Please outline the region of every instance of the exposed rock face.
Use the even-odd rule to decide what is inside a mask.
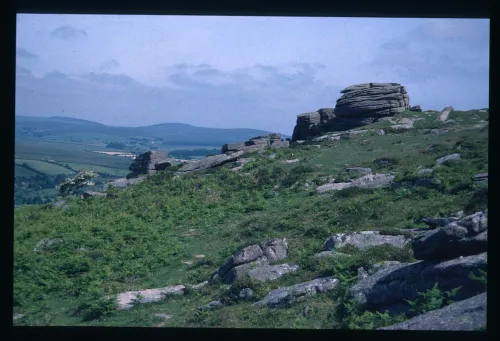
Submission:
[[[355,187],[365,189],[372,189],[385,187],[390,185],[393,181],[395,177],[394,176],[385,174],[370,173],[357,179],[350,181],[352,182],[331,183],[316,187],[316,191],[319,193],[323,193],[328,191],[337,190],[342,190],[346,188]]]
[[[448,155],[437,159],[436,162],[437,165],[440,165],[449,160],[460,160],[461,158],[460,154],[459,153],[455,153],[453,154]]]
[[[277,265],[266,265],[254,268],[248,272],[248,275],[251,279],[263,282],[275,280],[279,278],[288,273],[293,272],[299,270],[299,268],[297,265],[283,264],[279,264]]]
[[[337,278],[331,277],[325,277],[323,278],[319,278],[311,281],[298,284],[273,290],[263,299],[253,304],[253,306],[266,306],[270,308],[284,308],[304,299],[334,288],[338,285],[339,281]]]
[[[248,275],[252,271],[252,275],[255,279],[264,281],[276,279],[288,272],[298,270],[293,266],[286,265],[278,266],[273,266],[269,267],[269,262],[276,261],[287,257],[288,253],[288,244],[286,239],[272,239],[256,245],[252,245],[244,248],[236,253],[225,262],[218,270],[216,274],[223,282],[229,284]],[[262,269],[257,269],[262,266],[266,266]]]
[[[293,132],[292,141],[303,140],[308,140],[324,132],[343,131],[364,125],[372,123],[383,117],[391,116],[409,109],[409,97],[404,86],[397,83],[366,83],[351,86],[341,91],[342,95],[337,101],[334,109],[329,108],[321,109],[315,112],[311,112],[298,115],[296,125]]]
[[[463,218],[438,229],[426,232],[421,234],[414,239],[412,246],[415,258],[423,260],[441,260],[477,254],[487,251],[487,246],[488,240],[487,236],[488,220],[488,213],[487,210]]]
[[[117,310],[126,310],[132,308],[135,304],[140,303],[148,303],[160,301],[164,299],[166,295],[180,295],[184,294],[185,287],[182,284],[177,286],[171,286],[162,288],[141,290],[139,291],[133,291],[122,293],[117,296],[118,304]]]
[[[348,245],[352,245],[358,249],[363,250],[374,246],[378,246],[386,244],[401,248],[409,242],[409,239],[402,235],[397,236],[391,235],[382,235],[377,231],[362,231],[364,232],[345,233],[337,234],[330,237],[324,242],[324,250],[327,251],[337,249]]]
[[[163,170],[172,165],[173,161],[168,158],[167,152],[155,151],[149,151],[145,153],[137,156],[134,161],[129,168],[131,172],[128,177],[133,178],[143,174],[152,174],[158,171]]]
[[[189,173],[192,172],[199,171],[211,168],[230,162],[235,161],[244,154],[244,151],[240,151],[229,154],[221,154],[207,157],[203,159],[190,162],[182,166],[177,172],[177,174]]]
[[[483,293],[464,300],[453,303],[443,308],[431,311],[421,315],[412,318],[406,321],[388,327],[378,328],[378,330],[434,330],[457,331],[473,331],[486,326],[487,319],[486,315],[487,305],[487,294]]]
[[[450,111],[454,111],[454,108],[451,106],[444,108],[441,112],[437,119],[437,121],[439,121],[443,122],[447,120],[449,115],[452,112]]]
[[[273,133],[268,135],[255,137],[245,142],[241,142],[231,143],[223,145],[222,150],[222,154],[229,154],[240,151],[251,152],[262,150],[266,147],[277,148],[285,147],[289,146],[289,141],[281,141],[281,134],[277,133]]]
[[[435,261],[423,261],[407,264],[386,264],[374,274],[360,280],[350,288],[349,293],[352,298],[359,303],[381,311],[387,310],[391,313],[399,314],[406,311],[409,307],[405,300],[416,300],[419,293],[430,289],[437,283],[440,290],[447,291],[454,289],[460,286],[462,287],[453,299],[457,301],[469,298],[485,291],[484,285],[478,281],[469,278],[469,273],[473,272],[476,276],[480,275],[479,270],[487,271],[487,257],[486,252],[478,255],[469,256],[441,262]]]

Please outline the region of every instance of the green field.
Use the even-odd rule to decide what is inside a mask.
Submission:
[[[267,151],[262,155],[257,155],[238,172],[229,171],[231,164],[207,171],[211,176],[193,174],[176,177],[173,170],[158,172],[139,184],[122,190],[109,189],[110,196],[84,200],[68,198],[69,207],[63,210],[53,208],[49,205],[29,205],[15,210],[14,227],[14,311],[25,315],[15,325],[120,326],[160,326],[154,314],[161,312],[172,316],[162,327],[286,328],[374,328],[395,323],[394,318],[378,319],[366,312],[352,312],[340,317],[335,312],[345,298],[342,290],[319,294],[305,302],[283,309],[258,309],[250,305],[254,302],[235,301],[218,310],[200,312],[197,308],[211,301],[229,296],[232,290],[248,287],[255,291],[254,301],[276,288],[330,275],[341,278],[343,285],[357,276],[358,269],[386,260],[405,262],[415,261],[409,248],[376,247],[364,252],[344,251],[353,255],[349,260],[317,259],[312,256],[322,251],[325,239],[335,233],[375,230],[394,233],[397,229],[425,227],[419,220],[424,217],[448,216],[462,210],[468,214],[487,208],[488,188],[474,182],[474,175],[488,170],[488,127],[472,127],[484,118],[475,112],[456,112],[449,116],[464,123],[452,125],[453,130],[443,135],[426,134],[418,129],[389,132],[383,136],[367,133],[339,141],[314,143]],[[190,290],[185,296],[169,297],[158,303],[140,305],[128,311],[115,311],[113,302],[104,300],[103,296],[134,290],[180,284],[191,285],[204,281],[238,249],[272,238],[287,238],[290,247],[288,257],[281,262],[297,263],[301,269],[272,282],[260,283],[244,280],[233,284],[232,289],[221,283],[210,284],[199,291]],[[420,168],[435,166],[435,159],[458,151],[462,154],[460,160],[447,162],[436,168],[430,177],[440,181],[439,188],[408,187],[367,190],[350,189],[318,194],[314,187],[326,183],[327,175],[339,179],[350,177],[344,167],[368,166],[378,173],[393,173],[398,181],[412,179]],[[64,242],[39,253],[32,252],[34,247],[42,238],[61,238]],[[434,125],[436,114],[429,114],[422,126]],[[426,113],[404,113],[398,117],[413,116],[426,117]],[[312,309],[307,317],[301,313],[306,302]],[[382,156],[391,162],[380,167],[376,162]],[[282,161],[298,158],[299,163],[287,164]],[[199,254],[206,256],[201,262],[194,258]],[[192,266],[182,264],[187,260],[196,261]]]
[[[36,173],[26,168],[16,164],[15,167],[15,177],[30,177],[36,175]]]
[[[45,142],[38,142],[22,141],[16,140],[15,150],[16,158],[34,160],[40,160],[41,158],[49,160],[54,160],[61,163],[72,163],[87,164],[104,167],[118,169],[128,169],[131,163],[130,159],[123,157],[115,156],[111,156],[84,150],[89,147],[87,146],[79,144],[68,144]]]
[[[15,165],[21,165],[25,163],[29,166],[38,171],[45,174],[49,175],[66,174],[70,174],[74,173],[74,172],[61,166],[46,162],[38,160],[33,160],[17,158],[15,160]]]

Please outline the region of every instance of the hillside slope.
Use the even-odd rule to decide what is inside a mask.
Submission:
[[[84,199],[70,198],[63,208],[50,205],[33,205],[16,209],[14,221],[14,313],[23,315],[14,321],[15,325],[128,326],[185,327],[326,328],[378,328],[399,322],[406,317],[380,315],[346,309],[346,290],[359,273],[360,266],[367,269],[382,261],[415,262],[411,248],[383,245],[362,251],[347,248],[341,252],[352,256],[318,258],[314,256],[323,251],[325,240],[334,234],[356,231],[379,231],[385,235],[408,235],[412,229],[429,228],[421,219],[427,217],[451,217],[461,211],[467,215],[487,208],[487,187],[475,180],[475,174],[488,172],[488,112],[474,111],[463,112],[453,111],[448,118],[455,122],[449,125],[436,122],[436,112],[404,112],[395,116],[394,121],[421,118],[413,127],[391,128],[388,121],[362,127],[366,131],[336,140],[294,144],[290,147],[246,156],[245,165],[237,171],[238,163],[232,163],[200,173],[178,176],[173,168],[154,174],[141,183],[124,189],[109,189],[107,197]],[[289,252],[274,263],[297,265],[299,269],[266,283],[243,278],[230,285],[215,280],[198,287],[193,286],[208,280],[237,250],[276,238],[286,238]],[[334,276],[341,281],[334,291],[322,292],[281,309],[259,308],[252,305],[273,290],[327,276]],[[347,169],[351,167],[371,168],[373,173],[393,175],[396,183],[424,178],[432,185],[418,186],[392,186],[368,189],[352,188],[321,193],[318,188],[326,184],[341,183],[361,176]],[[128,310],[116,310],[116,302],[102,297],[130,291],[184,285],[184,295],[170,295],[158,302],[139,304]],[[461,158],[436,165],[436,159],[459,152]],[[234,294],[250,288],[254,296],[247,299],[236,299]],[[225,301],[222,307],[198,309],[214,301]]]

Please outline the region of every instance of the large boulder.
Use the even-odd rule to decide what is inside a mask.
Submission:
[[[409,110],[409,97],[404,86],[397,83],[367,83],[350,86],[341,91],[342,95],[337,101],[334,109],[330,108],[321,109],[315,112],[311,112],[298,115],[292,138],[292,141],[303,140],[308,140],[325,132],[342,131],[347,130],[375,122],[381,118],[395,115],[395,114]]]
[[[388,310],[392,315],[407,312],[410,307],[406,300],[412,301],[418,298],[418,294],[433,288],[436,283],[441,291],[449,291],[461,287],[453,299],[457,301],[466,299],[485,291],[485,286],[479,281],[469,278],[471,272],[477,276],[481,275],[480,270],[487,271],[487,253],[443,261],[420,261],[408,264],[387,263],[375,273],[359,280],[349,290],[349,295],[358,303],[364,305],[368,308],[383,311]]]
[[[430,311],[412,318],[406,321],[388,327],[378,328],[378,330],[423,330],[428,331],[432,330],[455,331],[474,331],[486,326],[487,294],[483,293],[459,302],[455,302],[443,308]]]
[[[254,303],[253,306],[262,307],[266,306],[269,308],[286,308],[295,303],[320,293],[325,292],[334,288],[338,285],[339,281],[336,277],[323,277],[307,282],[297,284],[287,287],[277,289],[270,291],[268,295],[261,300]]]
[[[487,251],[488,237],[487,239],[488,219],[488,211],[486,210],[468,216],[456,221],[451,222],[447,225],[418,235],[412,242],[412,247],[415,258],[423,260],[439,260],[452,259],[461,256],[465,256],[482,253]]]
[[[128,178],[134,178],[140,175],[147,174],[151,174],[165,169],[173,164],[173,162],[168,156],[168,152],[156,151],[149,151],[139,155],[135,158],[133,163],[130,165],[129,169],[131,172],[128,176]]]
[[[363,232],[344,233],[340,233],[332,236],[327,239],[324,244],[324,250],[327,251],[333,250],[350,245],[360,250],[365,250],[371,247],[384,245],[387,244],[398,248],[402,248],[411,240],[403,235],[383,235],[378,231],[361,231]]]
[[[286,239],[273,239],[264,242],[246,247],[238,251],[225,262],[216,272],[216,276],[226,283],[229,284],[248,275],[251,271],[254,279],[263,281],[276,279],[288,272],[295,271],[299,269],[294,266],[268,267],[269,263],[286,258],[288,254],[288,244]],[[256,269],[260,267],[266,267],[260,271]]]

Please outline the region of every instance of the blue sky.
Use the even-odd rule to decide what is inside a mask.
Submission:
[[[177,122],[207,127],[238,128],[254,128],[291,134],[298,114],[323,108],[334,107],[342,89],[353,84],[369,82],[397,82],[407,86],[411,105],[419,104],[425,109],[440,110],[449,104],[460,110],[488,107],[489,87],[489,20],[463,19],[325,18],[161,16],[54,15],[19,14],[17,21],[16,68],[16,114],[39,116],[67,116],[91,120],[111,125],[132,126]]]

